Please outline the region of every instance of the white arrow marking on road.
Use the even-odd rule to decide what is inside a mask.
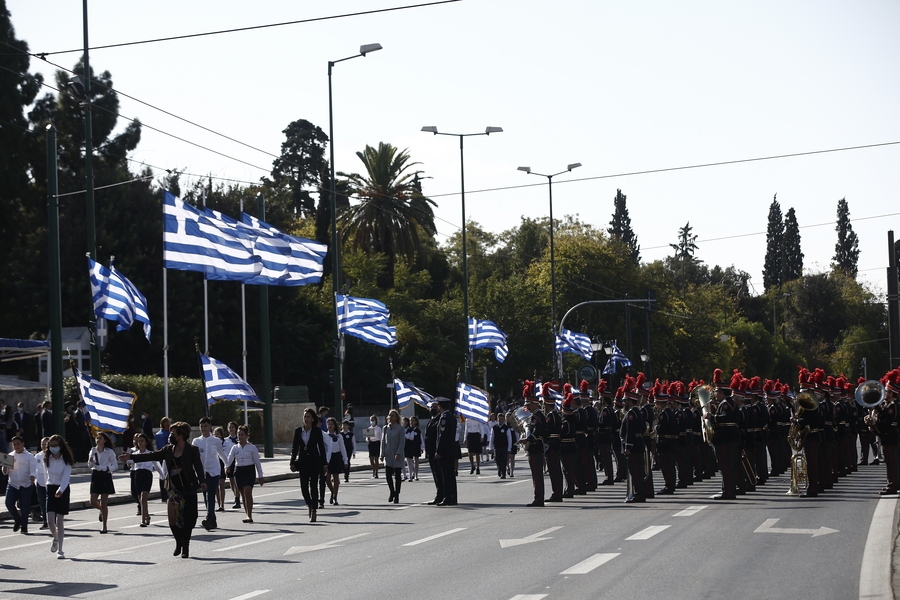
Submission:
[[[621,553],[607,553],[603,554],[596,554],[560,573],[560,575],[564,575],[585,574],[589,573],[598,567],[618,556]]]
[[[651,526],[627,538],[626,537],[626,541],[633,540],[645,540],[649,539],[659,533],[670,527],[669,525],[663,525],[661,526]]]
[[[173,539],[168,538],[163,540],[139,545],[128,546],[120,550],[89,553],[84,553],[74,557],[77,559],[85,560],[109,557],[122,554],[139,549],[162,544],[171,544]]]
[[[757,528],[753,533],[780,533],[795,534],[810,535],[814,537],[838,532],[839,530],[823,527],[816,529],[782,528],[775,528],[772,526],[780,520],[778,519],[767,519],[764,523]]]
[[[457,528],[448,531],[431,536],[415,541],[402,545],[405,546],[413,546],[440,538],[441,537],[455,533],[465,530],[467,528]]]
[[[675,517],[684,517],[691,516],[708,507],[708,505],[699,505],[697,506],[691,506],[671,516]]]
[[[504,548],[522,545],[534,542],[547,540],[553,538],[548,538],[540,537],[562,528],[560,525],[556,527],[553,527],[526,537],[517,539],[509,539],[499,540],[502,549]]]
[[[289,555],[333,548],[341,546],[341,542],[343,542],[368,535],[370,533],[361,533],[363,534],[358,534],[312,546],[294,546],[284,553],[284,555]]]
[[[295,534],[291,532],[252,541],[214,550],[214,552],[224,552],[248,546],[266,542],[281,538]]]

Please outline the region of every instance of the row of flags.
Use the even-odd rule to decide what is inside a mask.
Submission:
[[[488,392],[475,386],[459,382],[457,385],[455,406],[457,415],[483,423],[487,423],[490,410]],[[394,387],[397,395],[398,407],[402,409],[408,406],[411,402],[428,409],[435,398],[411,383],[394,378]]]

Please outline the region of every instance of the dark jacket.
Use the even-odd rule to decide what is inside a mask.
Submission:
[[[205,482],[205,474],[199,448],[186,442],[182,456],[182,470],[181,474],[184,484],[184,488],[178,487],[184,491],[195,491],[200,489],[201,483]],[[134,462],[157,461],[164,461],[168,475],[176,469],[176,465],[174,453],[175,447],[169,444],[159,450],[141,454],[137,453],[131,454],[131,458]]]
[[[322,429],[314,426],[310,430],[310,436],[307,444],[304,445],[302,438],[303,427],[302,426],[295,429],[290,464],[297,467],[299,469],[301,465],[306,466],[313,466],[318,465],[322,467],[326,466],[326,454]]]

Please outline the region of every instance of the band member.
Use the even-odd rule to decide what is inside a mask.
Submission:
[[[654,395],[657,405],[664,406],[658,415],[656,428],[657,438],[657,457],[660,469],[664,482],[664,487],[656,492],[661,495],[674,494],[676,486],[676,464],[678,448],[678,436],[679,428],[675,411],[675,402],[663,388],[663,384],[657,384],[654,388]]]
[[[678,481],[676,487],[683,489],[693,484],[693,467],[691,459],[691,448],[693,441],[693,416],[690,411],[688,399],[685,394],[685,385],[681,382],[673,382],[669,388],[670,402],[674,404],[676,420],[678,424],[677,457]]]
[[[628,494],[625,500],[626,503],[641,503],[646,501],[645,486],[645,454],[644,435],[646,424],[640,410],[637,406],[639,395],[632,389],[625,392],[624,399],[625,411],[620,430],[620,434],[622,442],[622,452],[627,463],[628,471]]]
[[[740,416],[738,421],[741,434],[738,453],[739,463],[737,467],[737,495],[742,495],[748,492],[754,492],[756,479],[754,466],[750,457],[755,455],[752,450],[755,446],[750,430],[755,422],[753,414],[749,407],[745,403],[747,396],[745,389],[750,381],[743,378],[741,374],[735,370],[735,374],[732,379],[732,400]]]
[[[887,473],[887,485],[879,494],[897,494],[900,483],[900,429],[897,424],[900,419],[900,409],[897,405],[897,398],[900,393],[900,368],[888,373],[883,380],[885,387],[885,399],[882,404],[874,408],[874,418],[870,418],[880,439],[883,451]]]
[[[531,381],[525,381],[525,386],[523,390],[523,395],[525,402],[525,407],[532,415],[527,432],[528,434],[526,440],[529,465],[533,483],[534,493],[533,501],[526,506],[532,507],[539,507],[544,506],[545,489],[543,472],[545,463],[544,456],[544,444],[543,440],[546,428],[546,418],[541,409],[541,405],[535,391],[535,383]]]
[[[452,402],[449,398],[437,397],[437,401],[441,411],[438,417],[436,448],[435,456],[440,470],[444,489],[444,499],[437,505],[444,506],[457,506],[457,487],[455,467],[457,461],[460,457],[460,449],[456,440],[458,419],[450,410]]]
[[[586,491],[596,491],[597,485],[597,470],[594,458],[595,454],[595,441],[598,416],[590,401],[589,384],[585,379],[580,382],[580,394],[574,395],[579,416],[579,420],[576,430],[576,445],[579,450],[580,467],[579,472],[583,474],[583,484],[582,488]]]
[[[713,497],[714,499],[731,500],[736,499],[737,483],[740,455],[740,430],[741,416],[733,399],[731,386],[722,382],[722,373],[721,369],[715,369],[713,380],[716,398],[718,405],[716,412],[707,414],[706,418],[711,421],[714,433],[714,443],[716,455],[722,474],[722,493]],[[732,380],[735,385],[739,384],[740,374],[736,373]]]
[[[655,497],[655,492],[653,480],[652,459],[655,453],[655,443],[650,434],[654,427],[655,415],[653,404],[650,401],[650,390],[644,387],[645,375],[640,372],[636,378],[634,391],[639,395],[639,409],[645,424],[645,429],[643,438],[645,451],[644,456],[645,463],[644,468],[644,493],[645,497],[651,499]]]
[[[601,378],[597,388],[598,394],[600,399],[598,403],[599,411],[597,434],[597,454],[599,462],[605,474],[605,479],[599,485],[613,485],[613,463],[612,458],[613,454],[612,447],[614,430],[617,432],[618,421],[612,405],[612,393],[607,390],[607,382]]]
[[[780,387],[776,392],[776,385],[774,381],[766,379],[763,388],[766,405],[766,421],[767,427],[765,437],[765,445],[770,457],[771,467],[769,476],[774,477],[783,473],[782,466],[786,459],[782,454],[783,447],[779,439],[779,423],[781,416],[782,408],[777,401],[780,391]]]
[[[544,435],[545,459],[551,486],[551,494],[546,502],[563,502],[563,479],[560,455],[562,422],[562,418],[556,407],[556,399],[550,394],[551,388],[549,382],[543,384],[541,393],[546,415],[546,427]]]
[[[804,405],[802,403],[802,394],[814,394],[813,385],[809,382],[808,373],[805,368],[801,368],[799,376],[800,390],[798,396],[796,413],[792,419],[800,428],[805,433],[803,439],[803,449],[806,459],[808,485],[806,491],[801,493],[800,497],[816,497],[822,489],[823,476],[827,481],[831,476],[822,472],[822,464],[823,416],[820,410],[821,402]]]
[[[751,378],[748,393],[750,406],[754,421],[752,435],[754,439],[754,455],[752,461],[755,468],[756,478],[755,485],[763,485],[767,482],[768,474],[766,438],[768,419],[768,412],[762,401],[763,392],[760,377],[756,376]]]
[[[581,483],[577,475],[577,463],[579,458],[578,454],[579,450],[577,446],[576,438],[579,417],[573,396],[570,391],[563,402],[562,419],[560,434],[560,459],[565,479],[565,485],[562,498],[574,498],[574,495],[587,493],[580,487]]]

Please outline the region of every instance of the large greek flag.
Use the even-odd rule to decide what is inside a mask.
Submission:
[[[572,352],[582,356],[585,360],[590,361],[593,354],[590,337],[585,334],[577,333],[564,329],[562,329],[560,334],[556,334],[556,350],[559,352]]]
[[[108,269],[88,257],[90,280],[96,317],[118,322],[117,331],[128,330],[135,320],[144,323],[144,333],[149,343],[151,329],[146,299],[130,281],[112,266]]]
[[[223,363],[201,353],[200,356],[208,404],[213,404],[221,400],[231,400],[253,402],[261,402],[251,386],[233,370]]]
[[[603,371],[603,374],[609,374],[616,373],[618,367],[627,368],[632,366],[632,362],[625,356],[615,343],[612,343],[612,352],[609,357],[609,359]]]
[[[110,387],[73,368],[73,372],[77,382],[80,396],[87,407],[91,418],[91,426],[99,430],[110,431],[120,434],[125,432],[133,404],[137,397],[134,393],[120,391]]]
[[[508,355],[508,350],[506,334],[502,331],[492,322],[488,320],[478,320],[473,318],[469,318],[469,346],[471,349],[486,348],[493,348],[495,352],[495,358],[502,363]]]
[[[383,303],[373,299],[359,298],[337,294],[338,323],[339,331],[377,345],[384,347],[391,347],[397,344],[396,329],[388,325],[389,311]]]
[[[410,400],[427,409],[434,397],[421,390],[410,383],[395,378],[394,382],[398,403],[398,407],[402,409],[409,405]]]
[[[456,413],[468,419],[472,419],[479,422],[487,424],[490,409],[487,392],[475,386],[459,382],[457,386],[456,409]]]
[[[245,283],[291,286],[297,286],[320,282],[323,275],[323,264],[327,251],[326,245],[308,239],[296,237],[283,233],[274,227],[243,212],[240,220],[255,233],[254,246],[254,254],[259,257],[262,263],[262,269],[259,275]]]

